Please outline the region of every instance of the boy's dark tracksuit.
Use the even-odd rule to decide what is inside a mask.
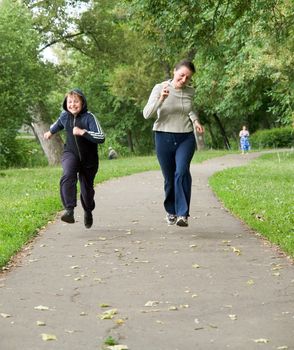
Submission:
[[[52,134],[64,129],[66,132],[66,141],[62,158],[63,174],[60,181],[60,192],[62,201],[65,209],[73,209],[77,204],[77,181],[79,177],[81,194],[80,196],[82,205],[84,210],[89,213],[95,208],[94,193],[94,179],[97,172],[99,164],[98,151],[98,144],[105,142],[105,137],[98,121],[92,113],[88,112],[86,98],[80,90],[76,89],[72,90],[83,98],[82,111],[75,117],[67,110],[67,104],[66,97],[63,103],[64,110],[60,115],[58,119],[49,129]],[[76,126],[87,131],[83,136],[79,136],[73,135],[73,128]]]

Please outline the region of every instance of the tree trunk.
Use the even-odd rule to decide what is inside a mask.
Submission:
[[[40,143],[46,157],[49,165],[56,165],[60,164],[61,157],[63,149],[63,142],[59,134],[54,135],[50,140],[45,140],[43,136],[45,132],[49,131],[49,123],[45,122],[42,118],[42,106],[38,106],[33,109],[31,113],[33,114],[31,126],[36,137]]]
[[[208,126],[208,130],[210,134],[211,138],[212,148],[217,148],[218,145],[214,134],[212,128],[210,121],[207,121],[206,123]]]
[[[127,136],[128,146],[131,152],[133,153],[134,151],[134,147],[133,143],[132,134],[131,130],[128,130],[127,132]]]
[[[228,150],[230,150],[231,147],[224,128],[217,114],[215,112],[213,115],[218,126],[219,126],[221,134],[223,138],[225,147]]]

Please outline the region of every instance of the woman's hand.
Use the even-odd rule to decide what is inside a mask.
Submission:
[[[198,120],[195,120],[194,123],[195,128],[197,132],[201,134],[204,133],[205,129],[204,128],[199,122]]]
[[[161,92],[159,100],[162,101],[163,101],[168,97],[169,93],[168,85],[166,83],[163,87],[163,88]]]

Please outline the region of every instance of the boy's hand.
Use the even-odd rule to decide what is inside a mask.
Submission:
[[[86,130],[82,129],[81,129],[78,127],[74,127],[73,130],[73,135],[79,136],[83,136],[85,134]]]
[[[49,130],[48,132],[44,133],[44,138],[45,140],[49,140],[52,136],[52,134]]]

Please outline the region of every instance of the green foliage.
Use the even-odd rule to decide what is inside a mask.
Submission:
[[[38,48],[40,44],[40,39],[38,33],[34,30],[31,13],[18,2],[3,0],[0,4],[0,31],[1,35],[0,48],[0,108],[1,112],[0,117],[1,130],[0,139],[0,162],[1,166],[19,162],[17,156],[15,139],[18,131],[24,122],[29,122],[32,118],[31,111],[33,106],[40,100],[44,100],[47,92],[52,82],[51,67],[46,67],[40,59],[38,52]],[[14,154],[16,157],[15,161],[12,159]]]
[[[291,127],[285,127],[283,128],[275,128],[267,130],[260,130],[251,135],[250,139],[251,139],[252,148],[258,148],[256,149],[263,148],[289,148],[294,147],[294,129]]]
[[[106,338],[104,342],[104,344],[112,346],[110,345],[116,345],[118,344],[117,340],[110,336]]]
[[[228,169],[214,175],[210,180],[210,184],[217,195],[228,209],[238,216],[252,228],[269,239],[273,243],[277,244],[286,252],[294,257],[294,218],[293,213],[294,209],[293,205],[294,191],[293,187],[294,173],[294,152],[274,153],[265,155],[244,167]]]

